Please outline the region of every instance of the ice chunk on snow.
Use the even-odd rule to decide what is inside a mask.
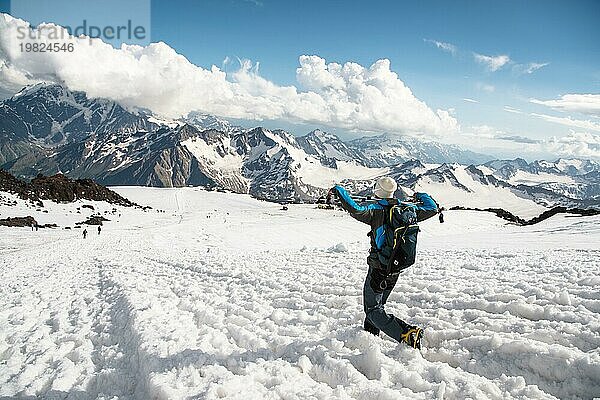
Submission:
[[[298,366],[299,366],[303,373],[307,373],[311,370],[312,366],[312,362],[310,360],[306,355],[301,355],[298,361]]]
[[[330,247],[328,250],[329,252],[338,253],[344,253],[348,252],[348,248],[346,244],[340,242],[334,246]]]
[[[558,294],[557,293],[554,300],[557,304],[564,305],[572,305],[571,300],[569,294],[565,289]]]

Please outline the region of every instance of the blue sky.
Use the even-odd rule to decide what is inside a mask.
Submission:
[[[151,1],[151,40],[164,42],[198,66],[209,69],[213,64],[231,73],[239,68],[237,61],[224,65],[223,59],[248,59],[258,63],[260,76],[280,86],[298,85],[296,74],[300,55],[317,55],[328,63],[354,62],[366,67],[381,59],[390,59],[392,71],[412,90],[415,97],[432,109],[449,110],[466,135],[455,141],[473,145],[473,138],[488,146],[484,139],[493,136],[522,136],[537,140],[568,135],[572,129],[597,135],[600,124],[600,112],[543,102],[560,100],[562,95],[600,94],[600,5],[599,1],[363,1],[316,1],[250,0],[158,1]],[[270,123],[303,132],[319,124],[281,119]],[[360,133],[332,125],[330,130],[351,136]],[[507,144],[506,140],[494,140],[499,145]],[[0,6],[7,7],[7,0],[0,0]]]
[[[225,56],[245,58],[260,62],[260,74],[279,84],[295,84],[295,72],[300,54],[316,54],[330,61],[342,62],[353,61],[365,66],[381,58],[390,59],[393,69],[418,97],[432,107],[455,108],[463,124],[490,124],[518,133],[542,137],[549,131],[559,135],[565,127],[504,112],[503,106],[536,110],[528,98],[550,99],[569,93],[599,93],[600,87],[600,1],[429,1],[411,2],[389,1],[274,1],[210,0],[162,2],[152,2],[152,39],[164,41],[201,66],[220,65]],[[488,55],[507,54],[516,63],[525,64],[533,62],[550,64],[531,74],[518,74],[511,65],[493,73],[474,61],[472,52]],[[451,43],[460,50],[455,57],[423,39]],[[480,104],[464,102],[463,98],[478,100]]]

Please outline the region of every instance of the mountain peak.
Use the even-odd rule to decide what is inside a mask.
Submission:
[[[31,96],[31,95],[35,94],[40,91],[48,91],[48,90],[57,92],[58,91],[65,92],[66,88],[59,84],[50,82],[38,82],[38,83],[31,85],[23,87],[20,91],[13,95],[11,99],[17,99],[21,97]]]
[[[318,140],[322,142],[330,141],[332,140],[339,141],[339,139],[336,135],[323,131],[319,129],[315,129],[307,134],[306,136],[304,137]]]
[[[234,126],[228,121],[213,115],[196,112],[191,112],[185,117],[180,119],[180,121],[190,124],[201,130],[209,129],[213,129],[228,133],[242,130],[240,127]]]

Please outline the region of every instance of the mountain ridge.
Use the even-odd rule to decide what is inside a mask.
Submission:
[[[434,191],[449,198],[480,196],[493,201],[492,192],[510,198],[544,206],[588,207],[597,204],[600,191],[600,165],[594,161],[559,159],[555,161],[490,160],[488,156],[467,151],[455,146],[386,134],[343,142],[336,135],[317,129],[299,137],[283,130],[258,127],[245,129],[214,116],[198,113],[174,120],[164,120],[144,110],[130,110],[106,99],[89,99],[83,92],[73,92],[59,85],[41,84],[23,90],[0,104],[0,166],[19,176],[31,177],[41,173],[48,175],[63,173],[76,178],[92,178],[106,185],[138,185],[168,187],[189,185],[225,189],[269,200],[288,201],[312,201],[335,182],[345,182],[357,193],[366,193],[378,176],[391,175],[406,189]]]

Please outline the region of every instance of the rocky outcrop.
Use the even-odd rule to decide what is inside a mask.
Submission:
[[[29,184],[24,181],[18,179],[13,176],[5,170],[0,169],[0,191],[16,194],[21,198],[25,200],[29,200],[35,203],[39,206],[43,206],[41,200],[37,194]]]
[[[39,195],[41,199],[46,199],[58,202],[72,202],[76,200],[83,199],[95,201],[105,201],[109,203],[125,206],[134,206],[135,204],[104,186],[98,184],[90,179],[79,179],[73,180],[61,174],[57,174],[52,176],[39,176],[33,179],[30,184],[34,191]]]
[[[477,211],[492,212],[498,217],[522,226],[533,225],[545,220],[557,214],[563,213],[566,214],[572,214],[582,216],[587,216],[600,215],[600,210],[596,209],[587,209],[559,207],[555,207],[544,212],[538,216],[528,220],[526,220],[511,213],[510,212],[500,208],[485,208],[487,209],[455,206],[450,208],[450,210],[466,210]]]
[[[42,200],[50,200],[56,202],[71,202],[82,199],[96,201],[105,201],[109,203],[125,206],[136,206],[136,204],[90,179],[79,179],[73,180],[61,174],[50,176],[39,175],[29,183],[19,180],[6,171],[0,169],[0,191],[13,193],[25,200],[29,200],[43,207]]]
[[[15,227],[29,227],[38,225],[35,219],[31,216],[24,217],[9,217],[5,219],[0,219],[0,226]]]
[[[109,221],[109,219],[107,219],[100,215],[92,215],[85,221],[76,223],[76,225],[84,225],[82,224],[91,225],[103,225],[104,220],[105,221]]]

